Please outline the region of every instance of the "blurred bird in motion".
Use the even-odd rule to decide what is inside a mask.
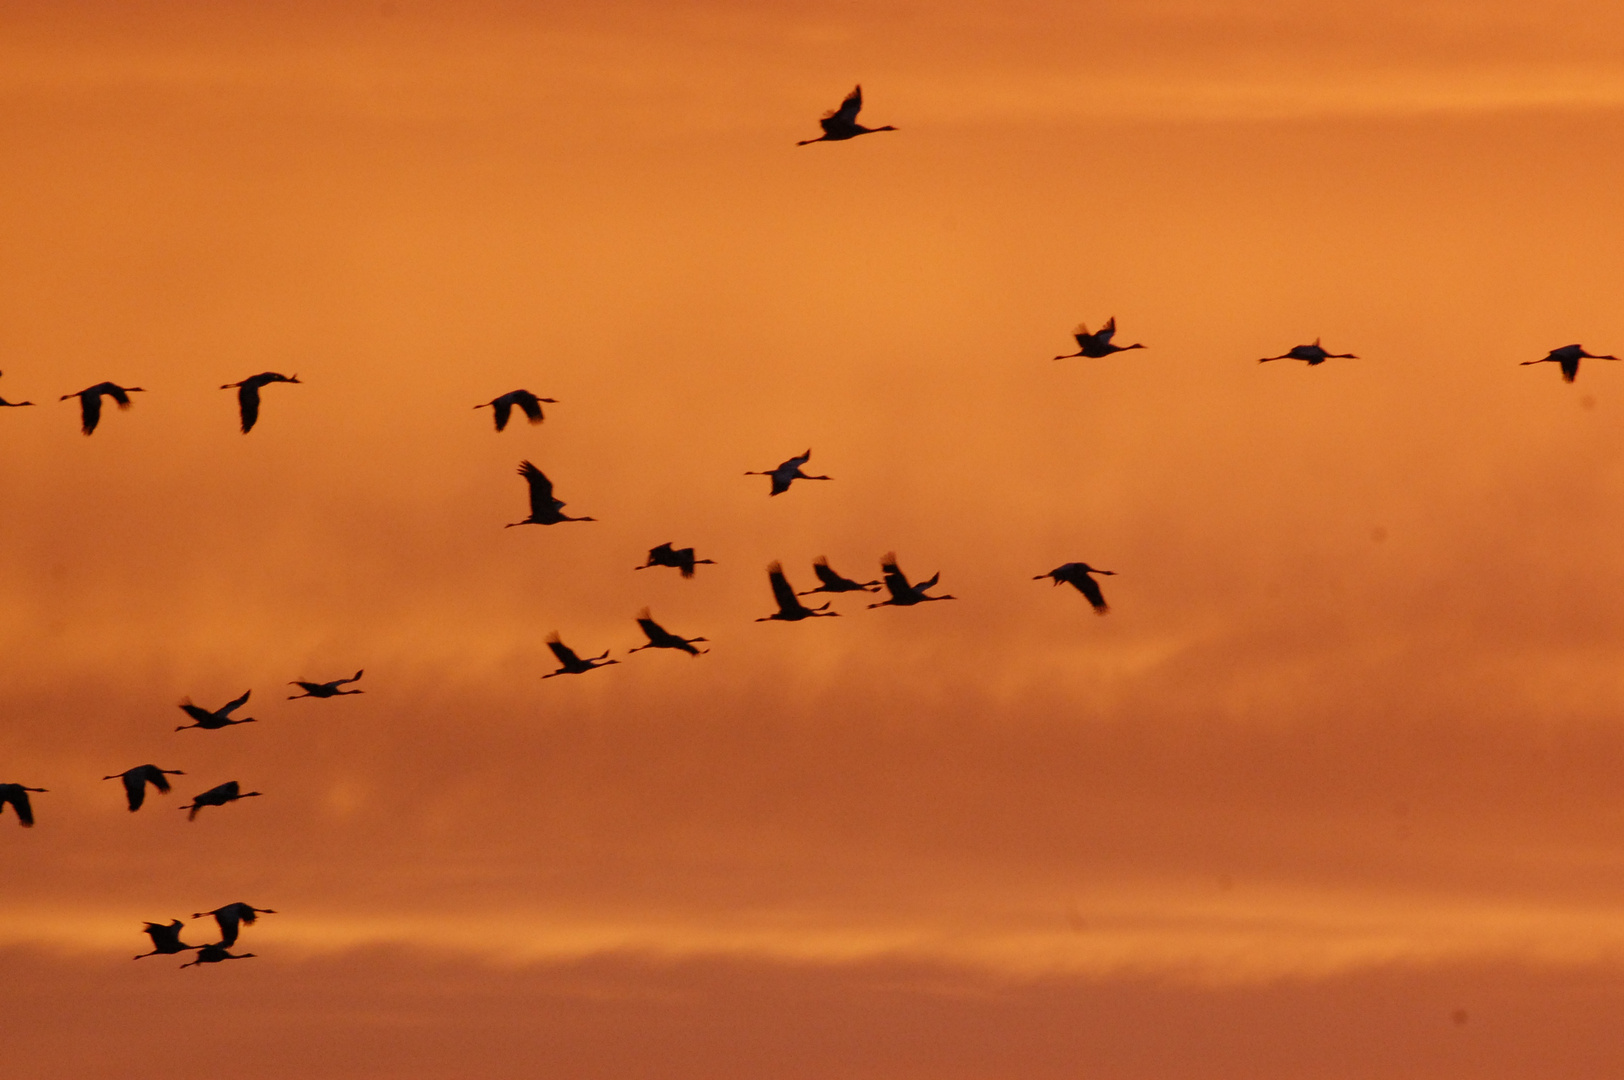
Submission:
[[[667,631],[651,618],[650,609],[644,608],[639,614],[636,620],[648,639],[648,643],[628,650],[629,653],[651,648],[668,648],[686,652],[693,656],[702,655],[710,650],[698,650],[693,647],[695,643],[707,642],[707,638],[701,637],[686,639]]]
[[[359,689],[343,690],[338,688],[361,679],[365,670],[358,670],[353,676],[322,683],[317,683],[299,680],[292,681],[288,684],[301,687],[305,692],[299,695],[288,696],[287,700],[296,700],[309,697],[321,699],[347,695],[360,694],[365,692]]]
[[[939,579],[939,572],[928,579],[912,585],[897,565],[897,557],[893,551],[882,558],[883,581],[891,595],[890,599],[868,605],[870,609],[885,606],[912,606],[923,602],[957,599],[950,595],[934,596],[926,595],[925,591],[935,586]]]
[[[189,821],[193,821],[201,808],[212,806],[222,806],[246,797],[261,796],[259,792],[241,792],[238,781],[228,781],[194,797],[193,803],[178,808],[189,811]]]
[[[827,611],[830,601],[817,608],[808,608],[798,599],[798,595],[790,585],[780,563],[775,561],[768,566],[770,586],[780,610],[770,615],[754,621],[797,621],[814,617],[836,617],[839,613]]]
[[[1615,356],[1590,354],[1578,343],[1551,350],[1545,357],[1538,360],[1521,362],[1521,367],[1548,362],[1554,362],[1559,364],[1563,381],[1571,383],[1575,381],[1579,368],[1580,360],[1584,358],[1616,361],[1621,359]]]
[[[231,719],[230,714],[246,702],[251,694],[251,690],[216,710],[211,711],[192,703],[190,698],[183,699],[178,707],[195,720],[194,724],[178,726],[175,731],[197,728],[212,730],[219,729],[230,725],[256,722],[256,718]]]
[[[633,569],[638,570],[656,567],[669,567],[679,569],[683,578],[693,578],[696,564],[715,564],[713,559],[696,559],[693,548],[674,549],[671,543],[667,542],[649,550],[646,563]]]
[[[597,656],[584,659],[579,656],[568,646],[563,643],[559,634],[555,632],[547,638],[548,646],[561,666],[557,671],[541,676],[544,679],[566,674],[579,674],[610,664],[619,664],[618,660],[607,659],[609,650]]]
[[[1320,344],[1320,339],[1316,338],[1314,344],[1293,346],[1287,353],[1275,357],[1261,358],[1259,362],[1267,362],[1286,359],[1293,359],[1305,361],[1309,366],[1315,366],[1330,358],[1359,358],[1353,354],[1333,354],[1326,351]]]
[[[859,583],[844,577],[831,569],[826,556],[820,556],[814,560],[813,569],[821,584],[816,588],[797,593],[802,596],[818,593],[842,593],[852,591],[878,591],[881,583],[877,580],[866,583]]]
[[[260,391],[263,386],[274,382],[301,383],[297,376],[286,376],[273,372],[264,372],[235,383],[222,385],[221,389],[237,388],[241,431],[244,435],[249,433],[257,422],[260,406]]]
[[[82,432],[88,436],[96,430],[101,416],[103,396],[111,397],[121,410],[128,409],[131,403],[128,394],[136,392],[146,392],[140,387],[123,387],[111,382],[102,382],[78,392],[62,395],[60,400],[65,401],[76,396],[80,401]]]
[[[1071,584],[1088,600],[1096,614],[1103,615],[1108,613],[1109,609],[1099,585],[1090,575],[1095,574],[1114,576],[1116,572],[1094,568],[1083,562],[1071,562],[1056,568],[1048,573],[1035,576],[1033,580],[1052,578],[1054,586],[1063,583]]]
[[[259,909],[243,902],[235,902],[207,912],[194,913],[192,919],[200,919],[206,916],[213,916],[221,932],[221,940],[215,944],[226,949],[236,942],[239,932],[239,925],[252,925],[260,914],[269,914],[278,913],[273,909]]]
[[[146,794],[146,788],[149,783],[161,793],[168,793],[171,789],[170,783],[166,780],[166,775],[186,775],[180,770],[166,770],[150,763],[129,769],[119,774],[114,774],[103,777],[104,780],[118,779],[122,781],[130,812],[135,812],[143,805]]]
[[[182,968],[201,965],[207,963],[215,963],[230,959],[254,958],[256,954],[231,954],[223,944],[210,944],[199,947],[195,960],[179,966]]]
[[[795,479],[812,480],[833,480],[830,476],[810,476],[801,471],[801,467],[809,460],[811,453],[810,448],[802,454],[784,461],[772,470],[762,471],[748,471],[743,475],[761,475],[771,477],[771,487],[770,496],[775,496],[787,490]]]
[[[1113,316],[1096,332],[1091,334],[1085,324],[1080,323],[1072,333],[1079,347],[1078,353],[1055,356],[1054,360],[1079,357],[1094,358],[1102,358],[1117,352],[1146,348],[1144,344],[1120,345],[1111,344],[1116,331],[1116,321]]]
[[[898,129],[889,125],[877,128],[869,128],[857,123],[856,118],[863,105],[861,86],[857,85],[837,109],[829,111],[819,122],[824,134],[813,139],[799,141],[797,145],[802,146],[821,141],[841,141],[850,139],[859,135],[884,131],[893,131]]]
[[[591,517],[572,517],[562,513],[561,508],[567,504],[553,496],[553,484],[538,468],[528,461],[522,461],[518,472],[527,481],[531,515],[522,521],[508,524],[505,528],[528,524],[548,525],[563,522],[581,522],[596,521]]]
[[[32,787],[14,783],[0,784],[0,813],[8,803],[14,810],[22,827],[32,827],[35,823],[29,793],[46,793],[48,789]]]
[[[499,396],[486,403],[473,407],[477,408],[492,407],[496,432],[502,432],[508,424],[513,408],[517,407],[523,412],[531,424],[539,424],[545,419],[540,403],[557,403],[555,399],[539,397],[527,390],[518,389]]]
[[[188,945],[180,940],[180,934],[184,926],[182,920],[176,919],[167,925],[150,922],[144,924],[143,933],[148,935],[154,947],[152,951],[134,956],[136,960],[153,955],[170,955],[198,948],[198,946]]]

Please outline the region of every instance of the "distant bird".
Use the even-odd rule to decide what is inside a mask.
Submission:
[[[1096,332],[1091,334],[1085,324],[1080,323],[1072,333],[1081,351],[1073,354],[1066,354],[1054,357],[1055,360],[1078,357],[1095,358],[1102,358],[1116,352],[1147,348],[1143,344],[1121,345],[1111,344],[1116,331],[1116,322],[1113,316]]]
[[[96,430],[101,416],[102,403],[101,399],[104,395],[112,398],[120,409],[128,409],[131,403],[128,394],[136,392],[146,392],[140,387],[123,387],[111,382],[102,382],[78,392],[62,395],[60,400],[65,401],[76,396],[80,402],[83,434],[88,436]]]
[[[544,419],[541,403],[557,403],[555,399],[538,397],[527,390],[518,389],[499,396],[474,408],[492,407],[496,432],[503,432],[509,421],[512,410],[516,405],[523,412],[531,424],[540,424]]]
[[[619,664],[618,660],[607,659],[609,650],[597,656],[584,659],[580,657],[568,646],[563,643],[559,634],[555,632],[547,638],[547,644],[561,666],[558,670],[542,676],[543,679],[565,674],[579,674],[610,664]]]
[[[754,621],[798,621],[813,617],[836,617],[839,613],[827,611],[830,601],[817,608],[809,608],[802,603],[788,582],[780,563],[775,561],[768,566],[769,580],[774,597],[779,606],[779,611],[766,617],[759,618]]]
[[[1320,339],[1316,338],[1314,344],[1293,346],[1287,353],[1275,357],[1261,358],[1258,362],[1268,362],[1276,360],[1291,359],[1306,361],[1309,366],[1317,365],[1330,358],[1359,358],[1353,354],[1332,354],[1326,351],[1320,344]]]
[[[235,902],[207,912],[194,913],[192,919],[200,919],[206,916],[214,916],[221,934],[221,940],[216,944],[222,948],[228,948],[236,942],[239,932],[239,924],[252,925],[260,914],[278,913],[273,909],[259,909],[243,902]]]
[[[553,483],[536,467],[530,461],[522,461],[518,473],[525,478],[529,487],[530,516],[522,521],[508,524],[504,527],[513,527],[525,524],[547,525],[575,521],[596,521],[591,517],[571,517],[561,513],[564,502],[553,497]]]
[[[242,798],[257,796],[263,794],[258,792],[241,792],[238,781],[228,781],[194,797],[194,802],[178,809],[189,810],[189,821],[195,820],[197,812],[204,807],[224,805]]]
[[[1073,562],[1062,565],[1045,574],[1035,576],[1033,580],[1052,578],[1054,584],[1068,583],[1074,586],[1090,603],[1096,614],[1103,615],[1108,613],[1109,609],[1099,585],[1090,575],[1095,574],[1114,576],[1116,572],[1094,568],[1083,562]]]
[[[819,587],[796,594],[801,596],[819,593],[840,593],[852,591],[878,591],[881,582],[859,583],[840,575],[830,568],[827,557],[819,556],[813,563],[814,570],[821,583]]]
[[[121,773],[103,777],[104,780],[113,779],[121,779],[125,791],[130,812],[135,812],[143,805],[146,794],[146,788],[149,783],[161,793],[168,793],[171,789],[170,783],[166,780],[166,775],[186,775],[180,770],[166,770],[150,763],[129,769]]]
[[[696,657],[710,650],[698,650],[693,647],[695,643],[708,642],[707,638],[699,637],[689,639],[670,633],[652,619],[648,608],[643,608],[636,620],[648,639],[648,644],[630,649],[629,653],[651,648],[663,648],[678,649]]]
[[[251,694],[251,690],[216,710],[211,711],[192,703],[190,698],[183,699],[179,707],[195,720],[194,724],[178,726],[175,731],[197,728],[213,730],[236,724],[256,722],[255,718],[230,719],[230,714],[246,702]]]
[[[176,919],[168,924],[145,922],[143,932],[148,935],[154,947],[152,951],[137,955],[132,959],[139,959],[153,955],[170,955],[198,948],[198,946],[188,945],[180,940],[180,934],[184,927],[182,920]]]
[[[1521,367],[1546,362],[1555,362],[1559,364],[1563,380],[1570,383],[1576,379],[1581,358],[1612,360],[1621,359],[1611,355],[1596,355],[1588,353],[1581,344],[1573,344],[1551,350],[1547,356],[1539,360],[1522,362]]]
[[[924,602],[957,599],[951,595],[929,596],[925,591],[935,586],[939,579],[939,573],[916,584],[910,584],[898,565],[895,553],[889,553],[882,559],[883,581],[891,595],[890,599],[868,605],[870,609],[882,606],[910,606]]]
[[[13,403],[0,396],[0,407],[18,407],[31,406],[36,404],[30,401],[17,402]],[[1,371],[0,375],[4,375]]]
[[[802,146],[821,141],[844,141],[863,134],[898,130],[890,125],[877,128],[869,128],[857,123],[856,118],[863,105],[861,86],[857,85],[838,108],[827,113],[819,122],[824,134],[814,139],[798,141],[797,145]]]
[[[295,700],[305,698],[326,698],[364,693],[363,689],[343,690],[338,688],[358,680],[364,675],[364,669],[356,672],[353,676],[324,683],[318,683],[296,680],[288,684],[300,686],[305,692],[299,695],[289,696],[287,700]]]
[[[679,569],[682,577],[691,579],[694,575],[694,566],[698,564],[714,564],[714,560],[706,559],[695,559],[694,548],[673,549],[672,544],[668,542],[649,550],[646,564],[633,568],[639,570],[654,567],[669,567]]]
[[[775,496],[787,490],[795,479],[814,480],[832,480],[827,476],[810,476],[801,472],[801,467],[809,460],[811,453],[810,448],[802,454],[784,461],[773,470],[763,471],[748,471],[743,475],[760,475],[772,477],[770,495]]]
[[[257,421],[260,405],[260,388],[273,382],[301,383],[297,376],[286,376],[273,372],[265,372],[250,377],[237,383],[222,385],[221,389],[238,389],[238,399],[242,434],[249,433]]]
[[[30,787],[13,783],[0,784],[0,813],[9,802],[15,811],[21,825],[25,827],[32,827],[35,823],[28,792],[45,793],[48,789]]]
[[[180,965],[181,968],[209,963],[215,963],[230,959],[254,958],[256,954],[231,954],[223,944],[210,944],[199,947],[196,958],[191,962]]]

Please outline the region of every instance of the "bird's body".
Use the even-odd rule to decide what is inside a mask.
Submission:
[[[538,468],[528,461],[522,461],[518,472],[528,483],[530,508],[530,515],[525,520],[504,526],[513,527],[526,524],[550,525],[562,522],[581,521],[595,521],[593,517],[571,517],[560,512],[565,502],[554,497],[552,483]]]
[[[1563,380],[1570,383],[1574,381],[1578,373],[1580,360],[1584,358],[1608,360],[1620,360],[1617,356],[1589,354],[1580,344],[1573,344],[1551,350],[1546,357],[1539,360],[1522,362],[1522,366],[1548,362],[1554,362],[1559,364]]]
[[[88,436],[96,430],[101,416],[103,396],[111,397],[120,409],[128,409],[131,403],[128,394],[136,392],[146,392],[140,387],[123,387],[110,381],[100,383],[78,392],[62,395],[60,400],[65,401],[77,397],[80,403],[83,434]]]
[[[1093,358],[1102,358],[1117,352],[1146,348],[1143,344],[1121,345],[1112,344],[1112,340],[1116,332],[1116,322],[1113,315],[1097,332],[1090,333],[1086,324],[1079,324],[1072,333],[1079,347],[1079,352],[1054,357],[1055,360],[1078,357]]]
[[[230,714],[246,702],[251,694],[251,690],[216,710],[211,711],[195,704],[188,698],[183,700],[178,706],[195,721],[194,724],[178,726],[175,731],[197,728],[213,730],[236,724],[256,722],[255,718],[231,719]]]
[[[1292,347],[1288,352],[1276,357],[1261,358],[1258,362],[1268,362],[1276,360],[1292,359],[1305,361],[1309,366],[1315,366],[1330,358],[1359,358],[1353,354],[1331,354],[1321,346],[1320,339],[1316,338],[1315,342],[1309,345],[1300,345]]]
[[[862,92],[859,84],[847,96],[839,107],[827,113],[819,122],[824,134],[814,139],[800,141],[796,144],[802,146],[821,141],[844,141],[860,135],[884,131],[898,130],[891,125],[875,128],[869,128],[857,123],[856,118],[862,107]]]
[[[691,579],[694,575],[694,567],[698,564],[715,564],[713,559],[696,559],[693,547],[674,549],[671,543],[667,542],[649,550],[646,564],[633,568],[639,570],[654,567],[669,567],[679,569],[682,577]]]
[[[1109,609],[1099,585],[1090,575],[1095,573],[1113,577],[1116,572],[1094,568],[1083,562],[1073,562],[1062,565],[1045,574],[1035,576],[1033,580],[1052,578],[1055,586],[1063,582],[1071,584],[1088,600],[1096,614],[1103,615],[1108,613]]]
[[[170,955],[198,948],[198,946],[187,945],[180,940],[180,934],[184,926],[182,920],[176,919],[167,924],[145,922],[143,932],[148,935],[154,947],[152,951],[137,955],[132,959],[139,959],[153,955]]]
[[[610,664],[619,664],[618,660],[607,659],[609,650],[597,656],[583,659],[564,643],[556,632],[548,637],[547,644],[561,666],[558,670],[542,676],[544,679],[566,674],[579,674]]]
[[[365,670],[358,670],[353,676],[322,683],[318,683],[296,680],[288,684],[301,687],[305,692],[301,694],[289,696],[288,700],[307,698],[326,698],[365,693],[361,689],[343,690],[339,688],[362,678]]]
[[[45,793],[48,789],[32,787],[14,783],[0,784],[0,812],[8,804],[12,807],[23,827],[32,827],[35,821],[28,793]]]
[[[882,559],[883,581],[891,595],[890,599],[870,604],[870,608],[885,606],[912,606],[924,602],[957,599],[950,595],[934,596],[926,595],[926,590],[935,586],[939,579],[939,573],[916,584],[911,584],[899,568],[895,553],[889,553]]]
[[[235,902],[207,912],[194,913],[192,919],[200,919],[206,916],[214,916],[221,934],[221,940],[216,944],[222,948],[228,948],[236,942],[239,932],[239,925],[252,925],[256,920],[258,915],[276,913],[275,909],[259,909],[243,902]]]
[[[523,412],[531,424],[539,424],[545,419],[540,403],[556,403],[555,399],[541,398],[525,389],[518,389],[499,396],[474,408],[492,407],[496,432],[502,432],[508,424],[513,409],[517,407]]]
[[[249,433],[257,422],[260,406],[260,391],[263,386],[274,382],[301,383],[297,376],[286,376],[273,372],[265,372],[250,377],[237,383],[223,385],[221,389],[237,389],[241,432],[245,434]]]
[[[193,803],[180,807],[180,809],[189,811],[189,821],[194,820],[199,810],[209,806],[222,806],[243,798],[257,796],[263,794],[258,792],[241,792],[238,781],[228,781],[194,797]]]
[[[798,595],[790,585],[780,563],[775,561],[768,566],[769,580],[774,597],[779,606],[779,611],[754,621],[797,621],[814,617],[837,617],[838,613],[827,611],[830,601],[817,608],[808,608],[798,599]]]
[[[129,812],[135,812],[142,806],[146,795],[146,788],[149,783],[161,793],[168,793],[171,789],[170,783],[166,780],[166,775],[185,775],[182,770],[166,770],[150,763],[129,769],[122,773],[105,776],[104,780],[121,779],[126,794]]]
[[[192,961],[181,965],[181,967],[197,966],[207,963],[215,963],[230,959],[254,958],[257,954],[231,954],[224,944],[208,944],[198,948],[197,957]]]
[[[819,587],[796,594],[801,596],[819,593],[841,593],[853,591],[877,591],[882,584],[878,581],[871,581],[867,583],[859,583],[844,577],[831,569],[826,556],[819,556],[813,563],[814,570],[821,583]]]
[[[802,454],[784,461],[772,470],[760,471],[748,471],[743,475],[762,475],[771,477],[771,496],[775,496],[787,490],[795,479],[812,480],[832,480],[827,476],[810,476],[801,471],[801,467],[809,460],[811,453],[809,448]]]
[[[662,627],[651,618],[649,609],[645,608],[638,614],[637,621],[648,639],[648,644],[632,648],[629,653],[651,648],[667,648],[683,651],[693,656],[697,656],[709,651],[694,648],[695,643],[707,642],[707,638],[699,637],[689,639],[673,634]]]
[[[11,402],[0,396],[0,407],[19,407],[32,406],[36,403],[29,401],[15,402]]]

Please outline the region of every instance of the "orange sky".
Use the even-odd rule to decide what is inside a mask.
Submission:
[[[12,1068],[35,1077],[131,1077],[131,1054],[176,1077],[1228,1078],[1599,1077],[1624,1068],[1624,805],[1618,800],[1624,559],[1624,366],[1587,360],[1574,386],[1528,361],[1571,341],[1624,356],[1620,9],[1600,3],[1308,3],[459,5],[402,0],[382,5],[11,4],[0,16],[2,396],[42,403],[0,418],[0,781],[44,786],[33,831],[0,815],[0,1002]],[[864,580],[887,550],[959,600],[896,611],[837,597],[841,619],[765,625],[771,560],[807,589],[815,555]],[[145,951],[140,927],[240,899],[279,911],[243,934],[254,961],[183,971]],[[881,138],[795,148],[858,79]],[[107,378],[149,389],[87,440],[62,395]],[[586,524],[524,529],[520,459],[535,460]],[[557,399],[544,424],[495,434],[475,404],[519,385]],[[1075,323],[1115,317],[1144,352],[1055,363]],[[1108,618],[1032,576],[1074,559],[1110,568]],[[149,760],[189,774],[134,816],[102,776]],[[213,707],[252,687],[251,727],[174,733],[183,695]],[[300,387],[269,386],[259,427],[240,436],[228,383],[265,369],[300,374]],[[640,607],[714,651],[626,655]],[[834,480],[768,499],[760,470],[806,448]],[[548,632],[623,664],[545,683]],[[668,539],[718,560],[693,579],[631,568]],[[361,669],[364,697],[287,703],[283,685]],[[186,821],[173,807],[230,778],[266,795]],[[1316,336],[1359,360],[1256,364]]]

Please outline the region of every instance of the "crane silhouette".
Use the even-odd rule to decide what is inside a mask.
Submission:
[[[839,613],[827,611],[830,601],[817,608],[809,608],[798,599],[798,595],[789,584],[780,562],[774,561],[767,567],[772,592],[779,607],[778,611],[768,616],[756,619],[755,621],[796,621],[816,617],[836,617]]]
[[[827,476],[810,476],[801,471],[801,467],[809,460],[812,452],[809,448],[802,454],[786,460],[773,469],[765,471],[748,471],[743,475],[761,475],[771,477],[771,487],[770,496],[775,496],[787,490],[795,479],[812,480],[832,480]]]
[[[297,375],[287,376],[273,372],[264,372],[235,383],[222,385],[221,389],[237,389],[241,430],[243,434],[249,433],[257,422],[260,406],[260,389],[273,382],[300,383]]]
[[[1083,562],[1069,562],[1047,573],[1035,576],[1033,580],[1053,579],[1053,584],[1058,585],[1064,582],[1073,585],[1088,601],[1097,615],[1106,615],[1109,611],[1109,607],[1104,599],[1100,586],[1090,575],[1095,574],[1114,576],[1116,572],[1094,568]]]
[[[681,650],[693,656],[697,656],[710,651],[694,649],[694,644],[709,641],[703,637],[689,639],[673,634],[662,627],[650,617],[650,609],[643,608],[636,620],[648,639],[648,643],[628,650],[629,653],[651,648],[665,648]]]
[[[1559,364],[1563,380],[1570,383],[1576,380],[1581,358],[1609,360],[1620,360],[1617,356],[1589,354],[1580,344],[1573,344],[1551,350],[1548,355],[1539,360],[1522,362],[1521,367],[1546,362],[1554,362]]]
[[[508,424],[513,408],[517,407],[523,412],[531,424],[539,424],[545,419],[540,403],[557,403],[555,399],[539,397],[527,390],[518,389],[499,396],[486,403],[473,407],[477,408],[492,407],[496,432],[502,432]]]
[[[178,808],[189,811],[189,821],[195,820],[198,811],[204,807],[225,805],[241,798],[260,796],[259,792],[241,792],[239,783],[233,780],[219,785],[194,797],[193,803]]]
[[[260,914],[278,913],[273,909],[259,909],[243,902],[235,902],[207,912],[194,913],[192,919],[200,919],[206,916],[214,916],[221,934],[221,940],[216,944],[220,947],[229,948],[238,939],[239,925],[252,925]]]
[[[180,770],[166,770],[150,763],[128,769],[121,773],[103,777],[104,780],[118,779],[122,781],[130,812],[135,812],[143,805],[146,794],[147,784],[151,785],[161,793],[169,793],[171,786],[165,775],[186,775]]]
[[[140,387],[123,387],[110,381],[97,384],[78,392],[62,395],[60,400],[64,401],[75,397],[79,398],[81,414],[81,431],[88,436],[95,432],[101,417],[103,395],[111,397],[121,410],[129,408],[131,403],[128,394],[136,392],[146,392]]]
[[[667,542],[649,550],[646,563],[633,569],[638,570],[655,567],[669,567],[679,569],[683,578],[693,578],[696,564],[715,564],[713,559],[696,559],[693,547],[674,549],[671,543]]]
[[[359,669],[353,676],[322,683],[317,683],[299,680],[292,681],[288,684],[301,687],[305,692],[299,695],[288,696],[287,700],[295,700],[305,698],[317,698],[322,699],[340,696],[365,693],[359,689],[341,691],[340,687],[359,680],[365,672]]]
[[[518,471],[528,484],[530,507],[530,515],[522,521],[508,524],[505,528],[528,524],[550,525],[562,522],[595,521],[593,517],[572,517],[561,513],[564,502],[555,498],[553,494],[553,483],[535,466],[527,460],[522,461]]]
[[[1296,345],[1281,356],[1262,358],[1258,362],[1268,362],[1276,360],[1292,359],[1305,361],[1309,366],[1315,366],[1330,358],[1359,358],[1353,354],[1331,354],[1320,345],[1320,339],[1316,338],[1312,345]]]
[[[869,128],[857,123],[856,118],[863,105],[861,86],[857,85],[846,97],[838,108],[830,111],[819,121],[824,134],[813,139],[799,141],[797,145],[802,146],[821,141],[844,141],[860,135],[884,131],[893,131],[898,129],[889,125],[877,128]]]
[[[251,690],[216,710],[211,711],[192,703],[190,698],[183,699],[179,706],[185,713],[194,719],[195,723],[176,727],[176,731],[197,728],[213,730],[236,724],[256,722],[256,718],[231,719],[230,714],[246,702],[251,694]]]
[[[32,406],[36,403],[29,401],[11,402],[0,396],[0,407],[19,407]],[[0,375],[4,375],[1,371]]]
[[[182,920],[176,919],[167,924],[145,922],[143,932],[148,935],[154,947],[152,951],[138,955],[132,958],[137,960],[151,955],[170,955],[199,948],[199,946],[187,945],[179,939],[184,926]]]
[[[830,567],[826,556],[820,556],[814,560],[813,568],[821,583],[819,587],[796,594],[803,596],[818,593],[841,593],[853,591],[878,591],[881,583],[877,581],[871,581],[867,583],[858,583],[839,574]]]
[[[608,659],[609,649],[597,656],[584,659],[579,656],[568,646],[563,643],[559,634],[555,631],[547,639],[548,646],[561,666],[558,670],[540,677],[544,679],[566,674],[579,674],[610,664],[619,664],[618,660]]]
[[[1112,340],[1116,332],[1116,321],[1113,315],[1098,331],[1091,334],[1085,324],[1079,323],[1072,333],[1079,347],[1079,352],[1054,357],[1055,360],[1078,357],[1095,358],[1102,358],[1117,352],[1146,348],[1144,344],[1114,345]]]
[[[0,784],[0,813],[7,804],[11,805],[23,827],[32,827],[35,823],[29,793],[46,793],[48,789],[32,787],[14,783]]]
[[[257,954],[232,954],[223,944],[208,944],[198,948],[196,957],[193,961],[180,965],[181,968],[219,962],[230,959],[254,958]]]
[[[925,591],[935,586],[939,579],[939,572],[928,579],[912,585],[898,566],[895,553],[887,553],[881,561],[884,584],[891,594],[890,599],[868,605],[870,609],[885,606],[912,606],[923,602],[957,599],[951,595],[929,596]]]

